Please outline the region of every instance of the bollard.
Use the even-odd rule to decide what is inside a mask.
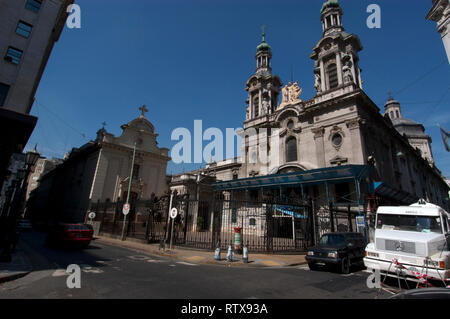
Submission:
[[[221,258],[221,252],[220,245],[221,244],[217,243],[217,247],[215,251],[215,260],[220,260]]]
[[[248,249],[244,244],[243,249],[243,263],[248,263]]]
[[[241,240],[242,242],[241,233],[242,228],[240,227],[235,227],[234,230],[235,234],[234,235],[234,239],[235,249],[236,253],[240,254],[242,253]]]
[[[159,250],[161,250],[165,251],[165,241],[163,238],[160,242],[160,245]]]
[[[227,260],[228,262],[232,262],[232,247],[233,246],[229,245],[227,255]]]

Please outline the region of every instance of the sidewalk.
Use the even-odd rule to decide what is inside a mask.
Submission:
[[[242,255],[234,254],[233,252],[233,261],[229,263],[226,259],[227,251],[221,251],[221,260],[217,262],[214,258],[214,251],[192,249],[188,248],[174,247],[170,250],[168,244],[165,250],[161,250],[159,244],[149,244],[128,240],[124,241],[104,236],[96,236],[95,242],[131,249],[149,254],[172,257],[181,261],[196,264],[212,264],[225,266],[240,267],[285,267],[296,266],[306,264],[305,254],[287,255],[262,254],[249,252],[248,257],[248,263],[243,263],[242,259]]]
[[[15,251],[12,255],[12,261],[9,263],[4,262],[0,262],[0,284],[5,282],[14,280],[25,276],[32,271],[32,266],[30,261],[23,250],[19,242]]]

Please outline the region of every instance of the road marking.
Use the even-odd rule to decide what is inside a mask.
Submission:
[[[138,260],[142,261],[150,259],[149,257],[141,255],[136,255],[134,256],[129,256],[127,257],[134,260]]]
[[[175,267],[177,265],[174,264],[172,264],[168,266],[172,267]]]
[[[161,260],[148,259],[147,261],[146,259],[147,262],[152,263],[161,263],[165,261]]]
[[[177,262],[177,264],[179,264],[191,266],[198,266],[198,264],[194,264],[186,262]]]
[[[104,271],[96,267],[92,267],[92,266],[85,264],[81,264],[83,265],[80,265],[82,271],[86,273],[97,273],[95,274],[103,273]]]
[[[66,272],[66,269],[58,269],[53,272],[52,277],[56,277],[67,276],[70,274]]]

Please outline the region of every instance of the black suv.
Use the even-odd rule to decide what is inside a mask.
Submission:
[[[337,267],[340,272],[346,274],[350,273],[350,267],[354,264],[362,264],[366,245],[365,237],[360,233],[327,233],[322,236],[316,246],[308,249],[306,259],[311,270],[316,270],[320,266],[332,266]]]

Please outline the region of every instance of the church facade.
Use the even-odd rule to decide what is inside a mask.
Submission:
[[[129,197],[130,201],[150,199],[152,195],[161,196],[167,192],[166,169],[169,158],[167,148],[159,148],[156,140],[157,134],[154,127],[145,117],[146,107],[141,107],[142,115],[128,123],[121,126],[123,131],[119,138],[108,132],[104,127],[98,131],[96,139],[72,151],[65,157],[64,162],[41,178],[39,187],[30,194],[29,205],[32,212],[31,216],[42,221],[54,220],[61,221],[81,222],[85,220],[85,215],[89,208],[90,203],[110,201],[115,202],[124,201]],[[136,149],[134,163],[132,168],[134,148]],[[131,180],[130,194],[128,195],[130,176]]]
[[[245,84],[248,94],[244,130],[256,130],[259,135],[242,135],[241,158],[229,159],[215,163],[208,163],[202,173],[216,178],[214,188],[229,200],[246,200],[262,202],[268,198],[315,199],[316,214],[329,213],[334,209],[355,214],[373,213],[377,204],[409,204],[422,198],[448,209],[449,188],[434,163],[430,139],[422,125],[402,117],[400,103],[392,98],[388,100],[382,111],[363,90],[363,79],[360,66],[359,53],[363,48],[357,35],[346,32],[343,26],[343,11],[336,0],[329,0],[322,5],[320,20],[324,34],[314,47],[310,56],[314,63],[312,71],[316,93],[310,100],[302,100],[298,81],[283,86],[281,79],[272,72],[272,52],[263,32],[262,42],[256,48],[256,69]],[[260,162],[261,152],[270,159],[276,153],[276,161]],[[326,230],[337,231],[337,225],[331,222]],[[179,180],[176,186],[180,193]]]

